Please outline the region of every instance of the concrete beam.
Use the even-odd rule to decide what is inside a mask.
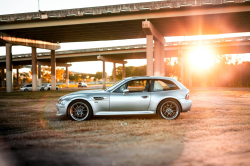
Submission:
[[[142,23],[142,27],[145,34],[148,35],[152,35],[154,36],[154,40],[158,40],[160,42],[164,45],[165,43],[165,39],[163,35],[156,29],[150,21],[143,21]]]
[[[13,69],[17,69],[26,68],[32,68],[25,65],[13,65]],[[0,69],[6,69],[6,66],[0,66]],[[13,63],[13,58],[12,61]]]
[[[7,92],[12,92],[13,90],[13,75],[12,71],[13,67],[12,62],[12,44],[7,43],[6,46],[6,88]]]
[[[147,18],[147,19],[162,18],[176,17],[189,16],[220,14],[229,13],[246,12],[250,11],[249,5],[229,5],[225,6],[219,6],[207,8],[193,8],[182,10],[160,10],[159,11],[160,7],[156,10],[153,12],[141,12],[130,14],[131,13],[127,14],[117,15],[119,14],[111,15],[103,15],[103,17],[78,17],[80,18],[74,17],[74,19],[57,19],[54,21],[47,19],[40,21],[30,21],[20,22],[13,24],[5,24],[0,26],[0,30],[16,29],[29,28],[35,28],[57,26],[71,25],[84,24],[100,23],[111,22],[122,21],[135,20],[139,20]],[[182,4],[174,2],[173,6],[174,8],[178,4]],[[169,6],[169,1],[166,1],[166,6]],[[1,16],[0,19],[5,19],[6,16]],[[132,8],[133,10],[133,8],[135,4],[133,4]],[[151,3],[155,4],[155,2]],[[89,8],[86,9],[90,10]],[[79,10],[76,11],[79,12]],[[139,8],[138,11],[140,10]]]
[[[97,59],[100,60],[107,62],[112,62],[116,63],[125,64],[128,62],[123,60],[117,59],[109,58],[102,56],[99,55],[98,57],[97,55]]]
[[[51,63],[50,62],[38,61],[38,65],[47,66],[51,66]],[[56,63],[56,66],[67,67],[73,66],[71,65],[73,64],[62,63]]]
[[[0,32],[0,39],[6,42],[7,43],[9,43],[15,45],[29,46],[32,47],[45,49],[56,50],[61,48],[60,44],[54,43],[38,40],[23,38],[22,38],[8,34],[4,32]]]

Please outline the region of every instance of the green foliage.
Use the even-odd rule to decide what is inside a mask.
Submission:
[[[142,66],[137,66],[139,67],[129,66],[125,67],[125,73],[126,77],[137,76],[145,76],[146,74],[146,65]],[[116,68],[116,77],[117,81],[121,80],[122,78],[122,66],[120,66]],[[112,81],[113,77],[113,76],[111,76],[110,78]]]

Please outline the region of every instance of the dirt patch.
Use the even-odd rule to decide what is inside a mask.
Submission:
[[[250,98],[250,89],[245,90],[229,89],[200,89],[191,89],[190,97],[193,102],[192,112],[182,113],[178,119],[173,121],[169,121],[160,119],[156,116],[128,116],[94,117],[92,120],[84,122],[75,122],[62,117],[55,117],[56,110],[55,105],[59,97],[70,92],[65,91],[57,93],[52,91],[48,92],[33,92],[29,94],[33,96],[33,98],[24,92],[6,93],[1,94],[0,109],[0,133],[1,137],[0,142],[0,165],[109,165],[221,165],[249,165],[250,161],[250,108],[249,104]],[[126,123],[126,126],[120,125]]]

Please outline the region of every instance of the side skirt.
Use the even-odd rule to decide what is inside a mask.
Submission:
[[[155,114],[155,111],[101,111],[93,114],[96,115],[144,115],[151,114]]]

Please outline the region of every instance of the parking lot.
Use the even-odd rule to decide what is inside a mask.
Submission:
[[[170,121],[161,119],[156,116],[122,116],[94,117],[91,121],[81,122],[72,121],[65,118],[56,116],[56,109],[55,105],[59,97],[79,89],[74,88],[55,91],[1,93],[0,100],[0,165],[107,165],[171,165],[175,166],[184,165],[249,165],[250,161],[250,108],[249,104],[250,98],[250,88],[192,88],[190,94],[190,98],[193,102],[192,110],[186,113],[182,113],[178,119]]]

